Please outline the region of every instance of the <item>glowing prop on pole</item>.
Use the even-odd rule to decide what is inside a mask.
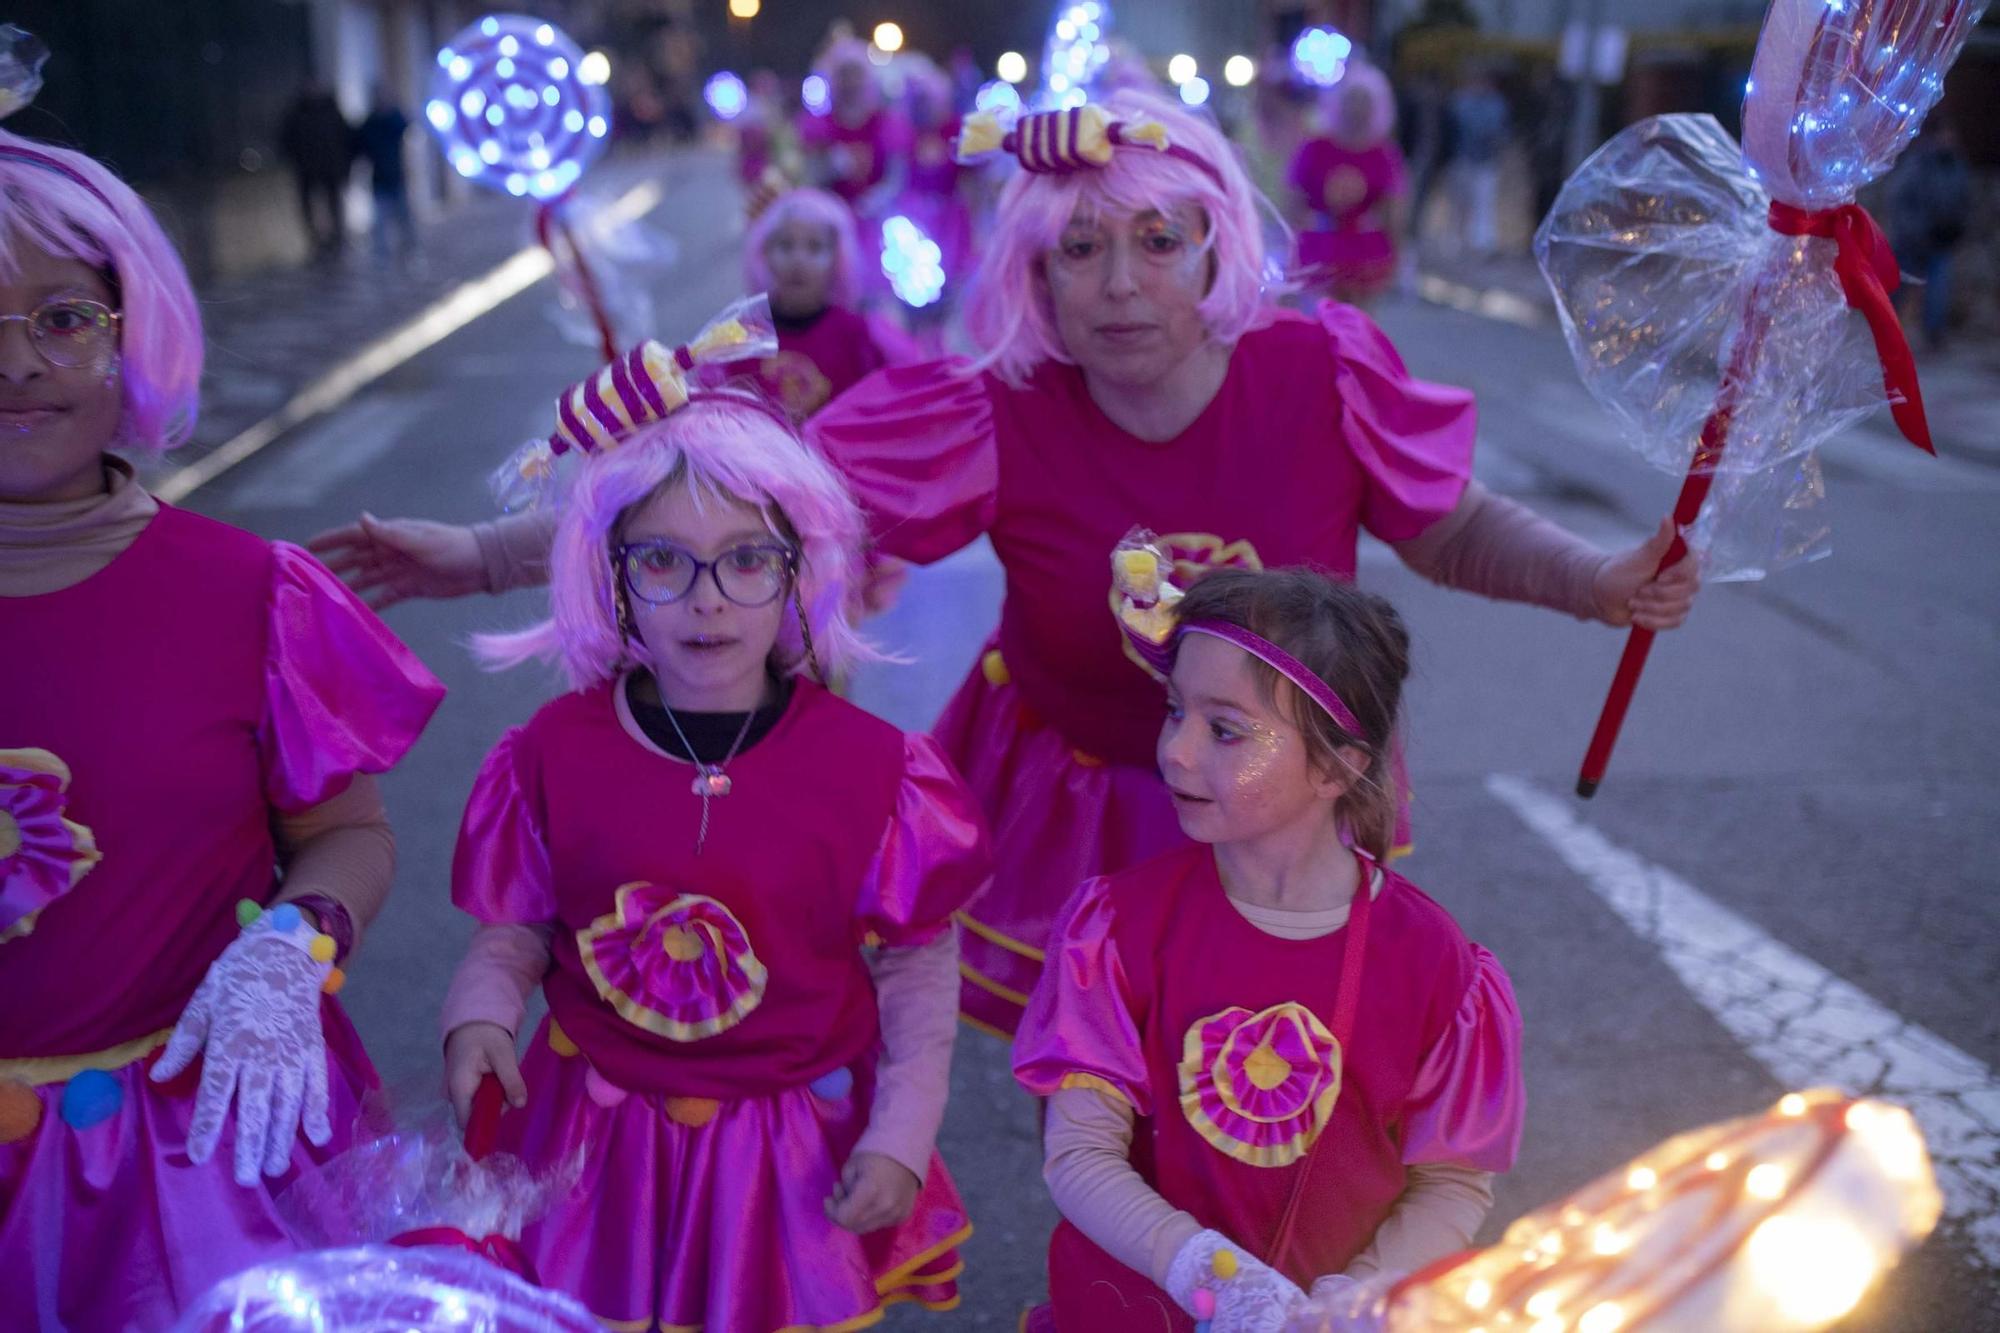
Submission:
[[[1495,1247],[1449,1258],[1389,1285],[1369,1283],[1322,1295],[1287,1326],[1295,1333],[1469,1333],[1476,1329],[1552,1333],[1809,1333],[1847,1316],[1883,1274],[1933,1229],[1943,1207],[1921,1133],[1910,1114],[1886,1103],[1818,1091],[1788,1094],[1770,1112],[1678,1135],[1561,1201],[1517,1220]]]
[[[560,28],[526,15],[489,14],[464,28],[437,54],[425,115],[448,160],[460,175],[492,188],[538,201],[536,236],[556,260],[565,281],[591,313],[606,360],[615,355],[617,342],[599,290],[562,212],[564,203],[588,166],[604,151],[610,130],[609,66],[603,55],[584,53]]]
[[[942,297],[946,280],[941,247],[909,217],[899,214],[887,218],[882,225],[881,267],[897,298],[910,307],[920,309],[934,304]]]
[[[1900,279],[1885,237],[1853,199],[1856,191],[1889,170],[1942,92],[1943,78],[1984,8],[1984,0],[1774,0],[1760,38],[1744,103],[1745,142],[1740,151],[1708,117],[1662,116],[1634,125],[1602,148],[1572,176],[1537,235],[1536,249],[1585,384],[1627,424],[1645,456],[1687,474],[1673,514],[1678,534],[1659,568],[1677,563],[1719,477],[1725,499],[1767,488],[1779,465],[1801,461],[1822,440],[1887,399],[1900,430],[1920,449],[1932,450],[1913,363],[1889,300]],[[1587,798],[1599,785],[1654,635],[1633,629],[1582,767],[1577,792]]]
[[[1060,4],[1046,41],[1042,65],[1044,88],[1034,101],[1040,110],[1082,106],[1088,99],[1088,88],[1111,59],[1110,39],[1113,23],[1110,5],[1102,0]]]

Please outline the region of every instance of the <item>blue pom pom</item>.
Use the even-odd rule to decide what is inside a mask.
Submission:
[[[295,930],[303,921],[298,909],[291,904],[287,903],[272,909],[268,916],[272,928],[280,933],[289,933]]]
[[[814,1094],[825,1100],[836,1101],[845,1099],[853,1088],[853,1075],[847,1067],[838,1067],[812,1081],[809,1087]]]
[[[104,1071],[86,1070],[68,1081],[62,1094],[60,1113],[65,1123],[75,1130],[88,1129],[108,1119],[120,1109],[124,1095],[122,1087],[116,1078]]]

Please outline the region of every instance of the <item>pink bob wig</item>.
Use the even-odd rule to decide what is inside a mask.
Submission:
[[[728,391],[716,391],[625,437],[616,448],[585,457],[564,499],[549,558],[551,618],[519,632],[476,636],[475,652],[490,667],[507,667],[533,659],[558,662],[572,689],[585,690],[630,668],[653,666],[643,642],[626,639],[618,624],[610,553],[629,514],[665,489],[685,484],[697,504],[739,502],[761,511],[773,532],[800,550],[797,596],[789,599],[771,664],[784,674],[810,673],[797,610],[803,606],[818,667],[830,677],[853,663],[879,658],[852,627],[847,611],[865,531],[859,510],[840,478],[822,458],[759,406]]]
[[[99,270],[112,285],[120,315],[121,416],[116,439],[106,442],[141,452],[158,454],[185,442],[195,425],[203,360],[203,337],[196,299],[179,254],[155,218],[135,192],[108,169],[84,154],[32,141],[0,129],[0,279],[13,280],[20,271],[20,247],[33,247]]]
[[[1172,144],[1189,149],[1215,168],[1220,183],[1200,167],[1171,155],[1133,146],[1116,149],[1109,165],[1061,174],[1019,171],[1001,191],[990,242],[968,301],[967,322],[975,344],[986,351],[974,364],[1018,388],[1043,361],[1074,362],[1062,344],[1040,267],[1075,212],[1138,213],[1192,203],[1202,210],[1208,227],[1202,243],[1212,259],[1213,279],[1199,307],[1209,338],[1229,344],[1273,317],[1265,289],[1265,248],[1259,210],[1270,208],[1246,175],[1231,144],[1210,121],[1154,94],[1126,88],[1112,93],[1101,102],[1115,119],[1144,118],[1163,125]]]
[[[1386,76],[1374,66],[1355,62],[1348,65],[1342,79],[1321,94],[1320,107],[1330,136],[1352,148],[1371,147],[1388,139],[1394,129],[1396,111],[1394,93]],[[1346,107],[1350,100],[1365,100],[1368,114],[1360,139],[1349,138],[1345,127]]]
[[[860,249],[854,217],[848,205],[830,192],[813,187],[797,187],[782,194],[758,216],[745,239],[744,272],[747,292],[769,292],[773,276],[764,252],[773,234],[789,222],[828,227],[833,239],[833,262],[826,295],[831,305],[852,306],[859,297]]]

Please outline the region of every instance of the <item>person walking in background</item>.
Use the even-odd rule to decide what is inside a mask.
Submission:
[[[309,80],[286,114],[280,133],[280,148],[294,170],[308,241],[315,257],[323,258],[338,253],[345,245],[343,192],[353,159],[353,129],[324,83],[316,79]]]
[[[1454,180],[1461,218],[1461,237],[1464,247],[1476,257],[1490,256],[1497,248],[1496,214],[1500,158],[1509,138],[1510,119],[1507,105],[1490,75],[1476,72],[1468,76],[1450,102],[1449,113],[1455,148]]]
[[[1971,202],[1970,170],[1953,128],[1940,117],[1932,117],[1888,180],[1888,216],[1893,247],[1900,268],[1919,281],[1904,286],[1898,300],[1906,323],[1916,314],[1927,346],[1935,351],[1942,346],[1951,303],[1950,272],[1952,253],[1963,238]]]
[[[1455,146],[1449,100],[1437,75],[1422,71],[1399,87],[1397,118],[1400,143],[1412,179],[1406,221],[1408,231],[1406,255],[1412,262],[1411,276],[1426,207],[1437,184],[1452,161]]]
[[[387,261],[391,256],[391,229],[401,234],[395,252],[406,259],[417,251],[417,236],[408,196],[404,144],[411,123],[386,87],[378,84],[373,90],[369,114],[354,134],[355,155],[365,159],[370,166],[373,207],[373,244],[377,259]]]

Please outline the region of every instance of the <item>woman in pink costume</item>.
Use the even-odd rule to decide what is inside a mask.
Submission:
[[[0,132],[0,643],[0,1040],[0,1326],[12,1330],[160,1328],[217,1280],[289,1249],[271,1198],[295,1169],[348,1147],[357,1099],[375,1078],[351,1025],[326,990],[390,887],[394,848],[375,781],[414,743],[444,691],[382,624],[308,554],[156,501],[110,448],[157,454],[186,439],[193,425],[202,358],[200,318],[180,259],[138,196],[96,161]]]
[[[1322,100],[1328,122],[1324,133],[1303,142],[1292,159],[1287,176],[1298,221],[1297,264],[1301,280],[1344,301],[1362,305],[1380,296],[1394,280],[1397,264],[1395,237],[1401,233],[1401,216],[1408,188],[1404,160],[1393,136],[1395,104],[1387,79],[1372,66],[1354,64]]]
[[[908,218],[940,251],[940,263],[945,275],[944,302],[952,301],[971,275],[973,264],[972,213],[960,189],[963,171],[955,155],[960,122],[954,107],[952,83],[938,67],[925,60],[908,62],[905,99],[908,110],[909,152],[903,188],[885,211]]]
[[[768,292],[780,350],[760,362],[757,375],[764,389],[798,423],[871,372],[890,364],[906,364],[920,358],[912,339],[884,317],[863,315],[856,310],[865,259],[859,248],[854,217],[845,203],[826,191],[808,187],[782,193],[754,222],[745,241],[744,264],[747,292]]]
[[[1398,701],[1408,668],[1408,634],[1388,603],[1305,570],[1219,572],[1195,585],[1178,605],[1166,720],[1157,737],[1157,763],[1190,846],[1082,885],[1064,908],[1013,1050],[1017,1079],[1048,1102],[1044,1173],[1063,1218],[1049,1246],[1050,1300],[1029,1327],[1108,1333],[1145,1329],[1274,1330],[1316,1290],[1414,1269],[1466,1247],[1491,1205],[1490,1175],[1512,1167],[1524,1118],[1519,1016],[1505,971],[1437,904],[1385,865],[1399,811],[1390,765]]]
[[[1027,166],[1006,187],[967,316],[981,360],[879,370],[816,414],[806,433],[847,476],[867,515],[877,553],[923,564],[989,535],[1007,577],[1000,630],[934,730],[982,803],[994,834],[995,878],[961,917],[962,1011],[976,1026],[1011,1034],[1037,977],[1056,912],[1077,882],[1134,864],[1185,841],[1154,763],[1157,705],[1109,616],[1106,554],[1135,523],[1165,535],[1183,581],[1209,567],[1310,563],[1350,579],[1363,527],[1429,579],[1487,596],[1530,602],[1610,624],[1670,628],[1685,619],[1698,582],[1692,558],[1653,577],[1673,534],[1666,525],[1638,548],[1607,555],[1471,480],[1475,411],[1470,393],[1413,379],[1389,340],[1358,310],[1327,302],[1309,317],[1274,307],[1264,289],[1259,200],[1225,141],[1207,121],[1139,92],[1044,121],[1028,116],[1005,141]],[[379,602],[502,588],[537,578],[548,532],[530,518],[466,529],[416,520],[369,521],[320,538],[338,570]],[[998,126],[975,114],[966,129],[1001,144]]]
[[[954,1032],[955,944],[949,920],[988,869],[979,808],[932,740],[900,733],[823,688],[824,674],[866,655],[844,614],[863,528],[842,483],[763,403],[725,391],[702,392],[662,417],[643,366],[621,361],[625,383],[598,381],[631,423],[585,459],[562,511],[551,558],[552,619],[483,645],[494,662],[555,658],[574,687],[503,738],[484,764],[467,808],[454,869],[454,900],[482,923],[446,1003],[448,1081],[462,1114],[480,1077],[497,1075],[515,1109],[501,1119],[501,1141],[540,1166],[582,1157],[578,1187],[523,1237],[544,1283],[576,1295],[613,1329],[704,1328],[742,1333],[865,1327],[891,1301],[951,1309],[968,1219],[933,1145],[943,1112]],[[517,1067],[514,1047],[527,991],[539,980],[551,1011]]]

